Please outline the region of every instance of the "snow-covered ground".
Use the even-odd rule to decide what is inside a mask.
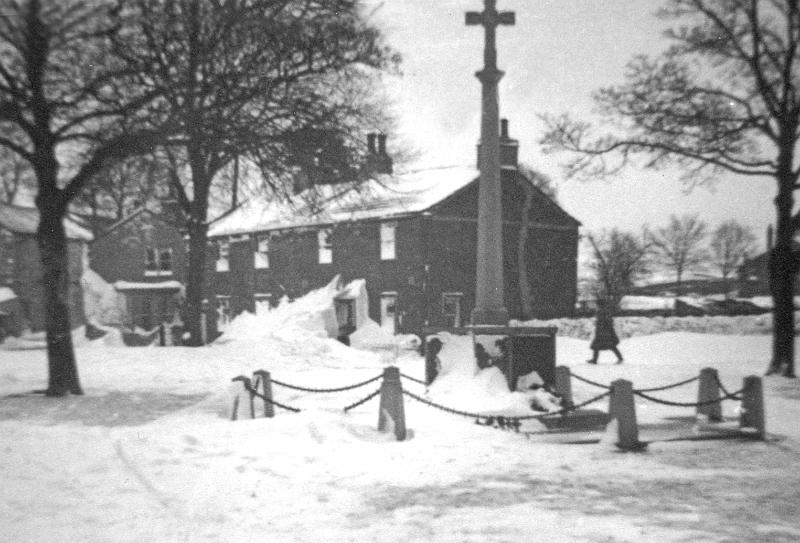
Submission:
[[[123,348],[112,335],[76,348],[85,396],[53,399],[18,394],[45,386],[46,362],[43,350],[3,350],[0,359],[0,540],[12,542],[69,541],[94,542],[401,542],[497,542],[798,541],[800,535],[800,384],[778,377],[765,378],[768,441],[653,441],[643,453],[622,453],[603,443],[561,444],[533,424],[530,436],[474,424],[472,419],[438,411],[409,399],[404,403],[411,439],[400,443],[377,430],[377,398],[346,413],[341,409],[374,391],[378,383],[339,394],[311,394],[274,386],[275,399],[303,410],[297,414],[278,409],[275,418],[229,421],[231,377],[264,368],[277,380],[312,387],[334,387],[364,381],[392,363],[412,377],[423,378],[424,362],[414,351],[398,348],[375,327],[360,331],[353,349],[326,337],[315,299],[303,299],[268,314],[232,322],[222,342],[205,348]],[[620,346],[627,363],[613,366],[613,356],[602,353],[599,366],[587,366],[588,340],[559,336],[556,359],[583,377],[605,383],[624,377],[642,389],[696,376],[702,367],[716,366],[727,389],[737,390],[745,376],[764,372],[772,339],[767,335],[728,335],[669,332],[626,338]],[[461,410],[529,414],[517,393],[502,392],[489,372],[470,379],[461,368],[429,388],[430,399]],[[637,416],[642,426],[667,422],[690,428],[691,410],[637,401]],[[695,401],[697,392],[695,384],[652,395],[677,401]],[[575,380],[572,387],[577,402],[595,396],[599,390]],[[404,380],[407,390],[424,396],[424,386]],[[736,403],[724,402],[725,416],[736,417]]]

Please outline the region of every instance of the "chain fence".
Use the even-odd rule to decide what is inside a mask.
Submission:
[[[381,374],[365,381],[351,385],[335,388],[312,388],[295,385],[272,379],[272,384],[299,391],[313,393],[331,393],[348,391],[365,386],[382,378],[384,376]]]
[[[733,393],[729,392],[720,380],[718,375],[715,374],[715,377],[717,384],[724,394],[727,396],[737,400],[741,400],[740,392]],[[732,397],[737,396],[734,398]]]
[[[263,394],[259,392],[250,385],[247,382],[243,381],[244,388],[253,396],[256,396],[269,403],[276,406],[292,412],[300,412],[301,409],[285,405],[267,397]]]
[[[403,373],[400,373],[401,377],[416,383],[421,384],[427,386],[427,383],[424,381],[413,377]]]
[[[610,391],[605,392],[579,404],[563,408],[557,411],[551,412],[545,412],[534,415],[511,416],[488,415],[481,413],[471,412],[465,411],[442,405],[407,391],[403,389],[403,394],[424,404],[448,413],[466,417],[476,419],[476,422],[482,420],[495,420],[502,417],[505,421],[520,422],[526,420],[542,419],[547,417],[563,415],[581,408],[598,401],[610,395]]]
[[[633,393],[638,396],[655,403],[669,406],[693,408],[720,403],[725,400],[733,400],[740,401],[741,397],[738,396],[745,390],[744,388],[732,394],[726,394],[716,399],[697,402],[676,402],[653,397],[642,392],[634,390]]]
[[[556,411],[517,416],[495,415],[461,410],[441,404],[406,390],[402,390],[403,394],[423,404],[447,413],[474,419],[476,424],[485,425],[495,425],[502,429],[513,429],[518,431],[522,421],[531,420],[538,420],[565,415],[599,401],[613,394],[613,386],[605,385],[572,373],[571,376],[585,383],[603,389],[602,393],[578,404],[568,405]],[[678,402],[655,397],[647,393],[667,390],[689,384],[699,380],[699,375],[688,379],[663,386],[632,390],[633,394],[647,400],[658,404],[677,407],[694,408],[720,403],[726,400],[741,401],[744,388],[734,392],[727,391],[716,375],[717,384],[723,393],[721,397],[711,400],[692,402]],[[357,389],[384,378],[382,374],[352,385],[333,388],[318,388],[304,387],[275,380],[270,381],[276,385],[303,392],[318,393],[342,392]],[[267,397],[258,391],[260,380],[256,379],[254,388],[248,381],[242,381],[245,389],[253,396],[257,397],[271,404],[292,412],[300,412],[301,409],[284,404]],[[378,389],[359,400],[342,408],[345,413],[366,403],[381,394],[382,388]],[[400,377],[419,384],[428,385],[424,381],[400,372]]]
[[[642,392],[644,393],[661,391],[679,387],[699,380],[699,375],[685,380],[662,386],[642,389],[635,389],[634,392]],[[611,386],[596,382],[576,374],[572,373],[570,375],[578,380],[593,386],[607,390],[611,390]]]
[[[667,390],[685,385],[699,380],[700,379],[699,375],[685,380],[664,386],[658,387],[649,388],[641,389],[634,389],[634,392],[646,393],[651,392],[655,392]]]
[[[367,402],[377,396],[381,393],[381,389],[379,388],[372,393],[358,401],[343,408],[343,410],[345,413]]]
[[[590,385],[607,390],[609,390],[612,388],[610,386],[599,383],[573,373],[571,373],[571,377]]]

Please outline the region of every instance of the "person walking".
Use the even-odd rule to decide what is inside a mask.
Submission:
[[[601,350],[610,350],[617,356],[617,364],[623,363],[623,357],[617,347],[619,343],[619,339],[614,329],[613,316],[605,300],[598,300],[598,306],[595,323],[595,333],[594,338],[590,345],[593,355],[587,362],[591,364],[597,364],[598,357]]]

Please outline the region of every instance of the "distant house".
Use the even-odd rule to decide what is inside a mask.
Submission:
[[[112,284],[124,299],[124,322],[119,323],[132,328],[137,327],[149,330],[163,322],[173,321],[182,295],[185,272],[185,245],[181,231],[169,220],[169,216],[156,213],[141,206],[125,218],[108,226],[97,234],[89,249],[91,268],[107,282]]]
[[[7,287],[15,294],[24,323],[16,323],[14,327],[26,326],[35,331],[44,329],[44,313],[42,272],[36,236],[36,232],[39,222],[39,214],[37,208],[0,204],[0,287]],[[67,296],[71,326],[81,326],[85,321],[81,281],[84,259],[87,248],[93,237],[83,221],[78,217],[70,215],[63,219],[68,243],[68,266],[69,282]]]
[[[773,246],[773,230],[771,225],[767,228],[766,241],[766,245],[768,250],[751,258],[746,259],[740,267],[738,271],[739,285],[738,285],[740,297],[770,296],[769,279],[769,256]],[[794,240],[792,247],[796,259],[800,259],[800,241]],[[795,277],[795,285],[794,290],[795,294],[800,294],[800,276]]]
[[[765,252],[745,261],[739,269],[739,296],[743,297],[764,296],[770,296],[769,279],[769,252]],[[800,275],[795,280],[794,293],[800,295]],[[796,243],[794,250],[796,258],[800,258],[800,244]]]
[[[423,326],[458,326],[468,323],[475,298],[477,229],[478,171],[471,167],[448,167],[393,174],[382,139],[368,138],[371,163],[380,165],[374,179],[358,190],[343,191],[339,186],[316,187],[332,198],[315,214],[307,205],[298,209],[276,202],[252,202],[214,224],[208,233],[213,246],[207,266],[207,298],[215,301],[222,321],[263,301],[277,302],[283,296],[294,298],[328,283],[337,273],[346,282],[365,278],[369,301],[369,316],[391,332],[416,332]],[[571,316],[576,300],[578,229],[581,224],[540,191],[517,168],[517,143],[504,132],[501,140],[504,242],[505,302],[512,318]],[[340,324],[347,329],[348,308],[339,308]]]

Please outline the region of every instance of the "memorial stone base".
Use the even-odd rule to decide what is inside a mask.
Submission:
[[[501,370],[505,376],[510,390],[516,390],[519,377],[535,371],[545,385],[551,388],[555,386],[555,340],[557,327],[520,327],[478,325],[457,328],[437,327],[428,327],[423,330],[423,339],[425,348],[426,370],[426,383],[431,384],[438,374],[436,358],[441,346],[434,341],[436,334],[446,332],[455,335],[468,335],[473,339],[475,361],[478,368],[483,369],[494,366]]]

